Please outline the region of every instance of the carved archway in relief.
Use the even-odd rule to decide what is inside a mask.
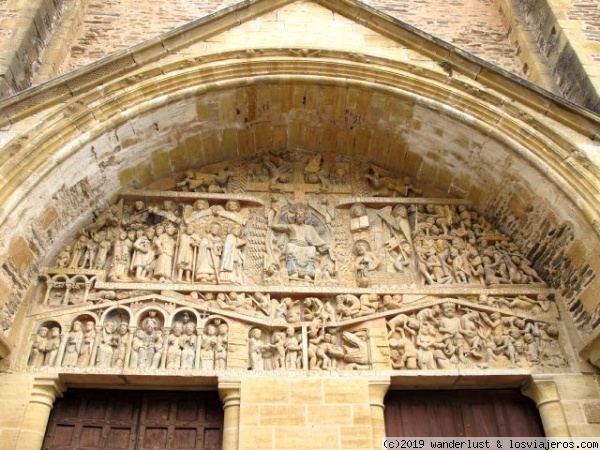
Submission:
[[[194,168],[144,189],[128,191],[82,229],[41,274],[39,295],[31,313],[32,337],[21,352],[20,369],[72,373],[209,374],[251,370],[333,371],[527,368],[534,372],[564,371],[567,365],[566,338],[555,303],[555,293],[540,277],[517,244],[472,209],[468,201],[452,198],[403,174],[339,154],[295,149],[274,153],[264,153]]]

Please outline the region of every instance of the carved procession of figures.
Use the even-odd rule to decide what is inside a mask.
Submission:
[[[132,325],[130,320],[131,312],[125,309],[115,308],[107,313],[102,321],[92,313],[82,314],[75,318],[69,325],[63,326],[56,320],[49,320],[39,326],[33,338],[27,366],[37,368],[45,366],[67,368],[96,368],[112,370],[152,370],[163,369],[190,370],[194,369],[209,370],[226,370],[229,329],[227,322],[220,318],[208,319],[201,327],[195,314],[188,310],[179,311],[172,315],[170,324],[165,324],[165,315],[152,309],[141,315],[138,322]]]

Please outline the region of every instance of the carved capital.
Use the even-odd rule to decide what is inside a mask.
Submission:
[[[223,404],[224,410],[230,407],[240,407],[241,389],[241,379],[235,378],[220,378],[218,384],[218,388],[219,396]]]
[[[61,397],[66,388],[62,381],[60,380],[58,375],[41,375],[35,377],[31,394],[30,403],[36,403],[52,408],[53,404],[57,397]]]
[[[390,377],[378,377],[376,378],[372,378],[368,380],[368,388],[370,405],[379,407],[384,408],[384,399],[390,386],[391,382]]]
[[[521,387],[521,391],[524,395],[533,400],[538,408],[546,404],[560,401],[555,381],[551,379],[539,377],[532,377]]]
[[[534,400],[539,411],[545,433],[547,437],[561,437],[570,436],[569,430],[564,412],[559,396],[555,381],[551,377],[545,376],[533,376],[521,389],[522,393],[526,396]]]

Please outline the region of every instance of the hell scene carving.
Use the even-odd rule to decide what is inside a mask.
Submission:
[[[455,199],[374,165],[331,154],[314,154],[300,150],[205,166],[160,183],[161,188],[127,192],[74,237],[40,274],[39,300],[32,312],[35,322],[25,364],[30,370],[166,372],[170,371],[277,370],[347,371],[352,370],[440,370],[459,367],[547,370],[566,365],[553,290],[547,286],[520,248],[463,200]]]

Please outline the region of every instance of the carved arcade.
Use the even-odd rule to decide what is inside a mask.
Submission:
[[[170,371],[277,370],[428,370],[458,367],[528,367],[539,371],[565,365],[552,293],[517,246],[462,200],[452,199],[377,167],[329,154],[312,154],[300,150],[278,155],[269,154],[243,161],[226,162],[186,172],[182,178],[173,181],[173,191],[130,191],[78,233],[76,239],[56,256],[54,265],[41,272],[42,293],[33,313],[36,321],[25,364],[32,370],[161,372]]]

